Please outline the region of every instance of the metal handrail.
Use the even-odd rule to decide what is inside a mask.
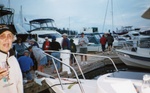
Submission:
[[[59,79],[62,89],[63,89],[63,88],[60,76],[58,72],[58,70],[55,63],[53,59],[54,59],[60,62],[68,67],[73,70],[74,73],[80,88],[82,93],[85,93],[80,81],[78,76],[76,72],[73,67],[70,66],[64,63],[60,60],[56,58],[51,55],[47,54],[49,53],[44,53],[47,55],[51,57],[52,57],[52,61],[54,65]]]
[[[72,53],[72,52],[67,52],[67,53],[62,51],[54,51],[54,50],[45,50],[45,52],[60,52],[60,53],[73,54],[73,55],[85,55],[85,56],[91,56],[92,57],[108,58],[112,63],[116,71],[118,71],[118,70],[113,60],[110,57],[107,56],[94,55],[94,54],[91,55],[91,54],[83,54],[83,53]],[[76,60],[78,66],[79,65],[79,67],[81,66],[78,64],[79,63],[75,56],[74,56]],[[80,68],[79,69],[80,69]]]
[[[82,70],[76,57],[75,58],[75,54],[82,55],[81,53],[73,53],[69,52],[71,53],[67,52],[68,53],[65,52],[52,50],[45,50],[45,52],[56,52],[68,54],[73,54],[73,55],[75,59],[79,69],[84,80],[85,78],[85,77]]]

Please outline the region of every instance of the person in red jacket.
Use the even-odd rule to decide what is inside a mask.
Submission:
[[[105,47],[107,40],[107,39],[104,34],[100,39],[100,41],[102,48],[103,53],[104,52],[106,48]]]

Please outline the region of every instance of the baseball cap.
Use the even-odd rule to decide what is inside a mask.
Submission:
[[[29,51],[27,50],[25,50],[24,53],[29,53]]]
[[[0,24],[0,34],[1,34],[6,31],[8,31],[13,32],[11,33],[15,35],[16,34],[15,31],[11,30],[13,29],[7,25],[4,25]]]
[[[56,37],[54,36],[52,36],[52,40],[56,40]]]
[[[69,36],[65,33],[63,33],[62,36]]]
[[[35,39],[32,38],[30,41],[35,42]]]
[[[48,37],[45,37],[45,39],[48,39]]]

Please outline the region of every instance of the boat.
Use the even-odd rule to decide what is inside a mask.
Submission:
[[[45,37],[48,37],[50,42],[52,38],[54,35],[57,39],[55,40],[58,41],[61,45],[62,40],[62,36],[57,30],[56,32],[57,28],[58,27],[56,27],[53,19],[47,18],[41,18],[39,19],[34,19],[30,21],[29,20],[30,26],[30,31],[27,31],[31,34],[36,34],[36,38],[35,36],[34,38],[37,42],[38,43],[40,48],[42,48],[43,42],[45,41]]]
[[[150,35],[150,30],[144,30],[146,31],[141,31],[140,34],[143,35]]]
[[[15,10],[12,8],[8,8],[6,7],[2,4],[0,4],[0,25],[6,25],[15,32],[16,36],[16,40],[18,37],[21,37],[23,42],[25,42],[27,38],[29,35],[29,34],[20,24],[16,23],[14,23],[14,16]],[[13,46],[16,42],[15,40],[13,43]]]
[[[140,28],[137,28],[133,29],[132,26],[127,26],[125,27],[127,32],[128,33],[120,34],[113,34],[114,38],[113,46],[116,48],[122,48],[124,43],[125,43],[129,45],[133,45],[133,40],[138,39],[140,34]]]
[[[2,4],[0,4],[0,25],[6,25],[10,28],[16,33],[17,33],[17,32],[14,25],[14,9],[10,8],[3,7],[5,6]]]
[[[134,41],[133,42],[134,47],[130,47],[126,46],[125,47],[121,49],[117,49],[115,50],[120,59],[127,65],[130,66],[143,68],[148,69],[150,69],[150,44],[149,46],[150,42],[150,36],[140,36],[140,40],[136,40]],[[138,45],[137,47],[137,42],[138,41]]]

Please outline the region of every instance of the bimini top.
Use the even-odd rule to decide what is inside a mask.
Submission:
[[[4,6],[2,5],[0,5],[0,17],[7,15],[13,15],[14,13],[14,9],[10,8],[4,8]]]
[[[150,19],[150,8],[146,10],[142,16],[143,18]]]
[[[0,4],[0,25],[2,26],[7,25],[9,28],[10,29],[15,33],[13,34],[17,33],[16,29],[14,25],[14,19],[13,21],[14,17],[14,14],[15,10],[11,8],[7,8],[3,6],[5,5]]]
[[[49,18],[45,18],[47,19],[35,19],[30,21],[30,24],[41,24],[45,23],[54,22],[54,20]]]

